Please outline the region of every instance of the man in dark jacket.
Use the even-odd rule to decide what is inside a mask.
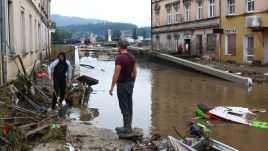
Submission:
[[[49,80],[53,81],[54,89],[53,93],[52,106],[52,110],[55,110],[57,101],[57,97],[59,96],[60,93],[60,106],[64,99],[66,88],[66,79],[69,79],[68,80],[68,84],[71,84],[72,74],[72,67],[69,61],[67,60],[64,52],[60,52],[58,55],[58,59],[53,62],[48,68],[48,70]],[[53,70],[53,78],[51,75]],[[67,74],[67,78],[66,77]]]
[[[109,90],[110,95],[113,95],[113,92],[115,84],[117,85],[117,95],[119,102],[119,106],[121,110],[121,112],[123,116],[124,126],[122,127],[117,127],[116,130],[119,133],[131,133],[132,131],[132,127],[133,105],[132,97],[134,85],[134,83],[136,79],[137,72],[136,65],[136,61],[133,55],[127,51],[128,42],[126,41],[119,41],[118,43],[119,55],[116,59],[115,64],[115,68],[114,72],[110,92]]]

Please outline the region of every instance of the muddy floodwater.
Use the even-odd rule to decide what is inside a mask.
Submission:
[[[223,105],[230,106],[238,106],[252,108],[268,109],[268,85],[255,85],[251,88],[246,87],[212,77],[159,64],[141,60],[139,62],[137,80],[135,84],[133,99],[134,101],[134,114],[133,121],[134,127],[138,127],[142,128],[147,136],[156,131],[163,135],[171,135],[177,137],[172,128],[174,125],[182,134],[187,130],[186,121],[195,121],[192,119],[197,116],[194,112],[195,104],[202,103],[213,106]],[[114,66],[114,61],[99,61],[95,58],[88,57],[84,57],[75,62],[79,63],[88,64],[95,67],[94,69],[80,67],[81,75],[87,75],[99,80],[99,84],[92,87],[94,91],[91,95],[87,106],[81,111],[74,112],[71,116],[79,118],[77,120],[85,121],[97,126],[112,129],[122,125],[122,118],[117,101],[116,92],[114,92],[114,96],[110,96],[108,93],[111,83]],[[213,138],[243,151],[264,151],[268,150],[268,129],[262,129],[226,122],[220,122],[209,120],[216,126],[212,128],[213,134]],[[257,113],[257,119],[261,121],[268,121],[268,113]],[[207,121],[201,119],[196,121],[204,123]]]

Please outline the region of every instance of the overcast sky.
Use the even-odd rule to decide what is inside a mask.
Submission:
[[[132,23],[138,25],[139,27],[146,26],[151,26],[151,0],[52,0],[51,10],[53,14],[57,14],[67,16],[73,16],[85,18],[98,19],[105,20],[113,22],[117,22]]]

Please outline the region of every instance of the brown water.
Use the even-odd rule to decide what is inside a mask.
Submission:
[[[139,61],[138,73],[137,80],[135,84],[133,100],[134,100],[134,112],[133,123],[135,127],[143,128],[146,135],[148,135],[153,131],[157,131],[164,135],[171,135],[177,137],[172,128],[174,125],[182,134],[187,130],[186,121],[192,121],[195,116],[194,109],[196,104],[201,103],[214,106],[220,105],[239,106],[254,108],[268,108],[268,85],[255,85],[251,88],[244,87],[236,84],[200,74],[177,69],[170,67],[148,62]],[[94,125],[111,129],[122,125],[122,117],[120,112],[116,95],[112,96],[108,95],[114,66],[114,62],[108,61],[99,61],[93,58],[81,58],[80,62],[95,66],[95,69],[89,69],[81,67],[81,75],[85,74],[99,80],[99,84],[93,87],[94,91],[91,95],[87,108],[95,108],[93,115],[90,111],[90,116],[95,115],[95,117],[89,118],[81,112],[81,120],[85,121],[92,119],[90,123]],[[214,138],[220,141],[243,151],[263,151],[268,150],[268,129],[254,128],[228,122],[218,122],[211,120],[216,125],[212,129]],[[259,113],[257,117],[259,120],[268,121],[268,113]],[[204,123],[206,120],[196,120]]]

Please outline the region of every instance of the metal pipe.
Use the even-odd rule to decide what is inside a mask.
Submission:
[[[219,28],[221,29],[222,28],[221,23],[222,23],[221,18],[222,20],[222,2],[223,1],[219,0]],[[219,50],[218,53],[219,51],[218,58],[219,56],[218,60],[221,61],[221,52],[222,46],[221,48],[222,40],[221,42],[222,38],[222,34],[220,32],[219,36],[219,40],[220,42],[218,48]]]
[[[154,47],[153,46],[153,35],[152,31],[153,21],[153,7],[152,3],[153,5],[153,0],[151,0],[151,29],[150,27],[151,33],[151,48],[150,52],[152,52]]]
[[[2,55],[2,79],[3,83],[6,83],[7,81],[7,62],[6,57],[7,59],[6,54],[6,0],[2,0],[2,14],[1,12],[2,18],[2,29],[1,33],[2,37],[1,39]]]

